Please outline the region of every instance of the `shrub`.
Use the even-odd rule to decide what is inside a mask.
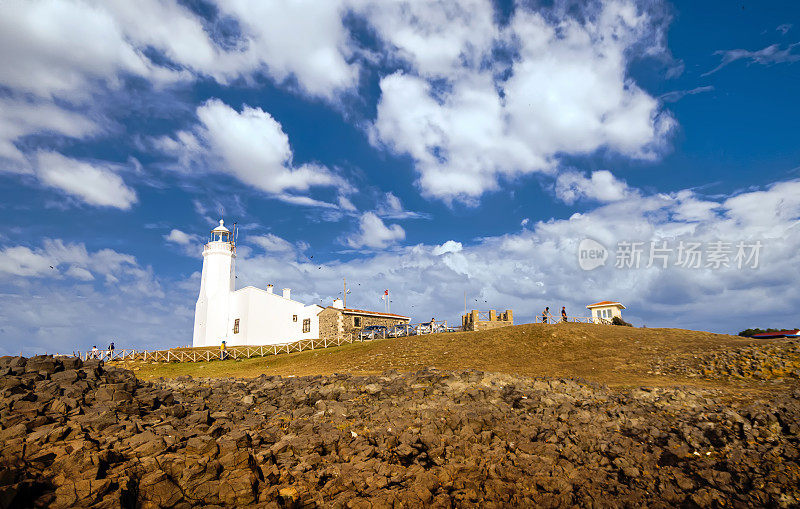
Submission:
[[[629,323],[617,316],[613,316],[611,323],[614,325],[616,325],[632,327],[632,324]]]

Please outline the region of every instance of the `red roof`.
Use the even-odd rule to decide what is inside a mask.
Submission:
[[[601,306],[614,305],[618,305],[625,309],[625,308],[620,302],[612,301],[601,301],[596,303],[585,306],[588,308]]]
[[[800,329],[796,329],[792,330],[788,330],[769,332],[760,333],[754,334],[749,337],[758,338],[775,338],[790,335],[794,336],[800,333]]]
[[[381,316],[401,319],[410,320],[410,317],[405,316],[391,313],[380,312],[349,308],[339,309],[344,313],[351,314],[359,314],[377,316]],[[332,308],[334,309],[338,309],[340,308]]]

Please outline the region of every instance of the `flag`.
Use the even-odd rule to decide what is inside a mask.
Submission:
[[[381,297],[382,300],[387,300],[388,298],[388,288]]]

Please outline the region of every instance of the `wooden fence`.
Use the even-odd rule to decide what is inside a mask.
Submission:
[[[406,324],[404,333],[392,333],[391,329],[372,334],[367,334],[356,332],[349,336],[333,339],[308,339],[279,344],[256,346],[231,346],[226,349],[226,359],[245,359],[325,348],[372,340],[456,330],[461,328],[448,328],[446,321],[441,324],[437,324],[436,331],[431,331],[428,324]],[[95,359],[106,361],[126,361],[130,360],[156,362],[202,362],[221,359],[221,353],[218,347],[203,347],[199,348],[182,348],[154,351],[129,349],[74,352],[74,355],[84,360]],[[577,323],[600,323],[611,324],[610,320],[593,317],[568,317],[566,321]],[[559,317],[549,315],[546,322],[542,322],[542,316],[538,314],[536,323],[556,324],[564,321]]]
[[[589,323],[610,324],[611,320],[594,317],[576,316],[570,317],[568,316],[565,321],[561,316],[549,315],[546,317],[546,321],[542,321],[542,316],[540,313],[536,318],[536,323],[542,323],[555,324],[564,322],[579,323]]]
[[[186,348],[155,351],[123,349],[119,350],[103,350],[80,352],[75,355],[84,360],[93,359],[112,361],[133,360],[155,362],[200,362],[220,359],[222,354],[218,347],[204,347],[202,348]],[[282,344],[255,346],[231,346],[226,349],[226,359],[241,359],[274,355],[331,347],[358,342],[368,341],[372,338],[364,337],[355,334],[349,337],[333,339],[308,339]]]
[[[351,343],[421,334],[428,334],[432,332],[443,332],[448,330],[446,321],[440,324],[436,324],[436,330],[432,331],[429,324],[406,324],[403,331],[395,330],[391,328],[368,334],[361,332],[355,332],[351,335],[335,339],[308,339],[292,342],[272,345],[254,346],[229,346],[226,351],[226,359],[243,359],[325,348]],[[131,360],[155,362],[201,362],[221,359],[221,352],[218,347],[202,347],[200,348],[181,348],[155,351],[127,349],[78,352],[74,355],[84,360],[95,359],[106,361],[120,361]]]

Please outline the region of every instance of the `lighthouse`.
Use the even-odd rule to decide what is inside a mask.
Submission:
[[[272,283],[265,283],[264,287],[247,286],[235,289],[235,270],[236,248],[235,237],[220,219],[219,226],[210,231],[210,238],[203,248],[203,261],[199,295],[196,304],[193,339],[193,347],[215,347],[225,341],[228,346],[284,345],[302,340],[325,338],[336,342],[344,330],[344,314],[349,313],[359,316],[347,316],[347,323],[358,329],[366,322],[383,324],[382,320],[391,325],[408,322],[408,317],[341,308],[342,306],[325,308],[316,304],[308,304],[293,299],[291,288],[284,288],[278,293]],[[326,309],[324,333],[321,335],[320,317]],[[287,267],[285,272],[296,272],[293,268]],[[245,259],[242,263],[254,263]]]
[[[224,226],[224,220],[219,220],[219,226],[211,230],[209,242],[204,245],[202,256],[203,261],[200,290],[196,306],[193,339],[193,346],[197,347],[219,345],[222,341],[227,339],[233,328],[229,326],[230,318],[230,307],[232,295],[235,289],[235,244],[230,230]]]

